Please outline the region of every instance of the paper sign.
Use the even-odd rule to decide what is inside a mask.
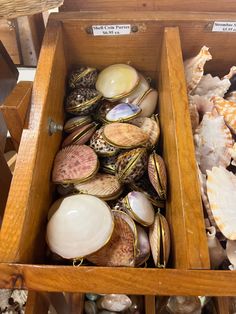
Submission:
[[[216,21],[218,22],[215,21],[213,25],[212,32],[236,32],[236,22],[226,22],[220,21],[221,22]]]
[[[92,28],[94,37],[95,36],[113,36],[122,35],[126,35],[131,33],[131,25],[129,24],[120,24],[118,25],[93,25]]]

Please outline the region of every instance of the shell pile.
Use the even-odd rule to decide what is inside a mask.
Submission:
[[[236,67],[232,66],[228,74],[221,78],[212,76],[211,74],[204,74],[204,64],[212,58],[208,48],[204,46],[197,56],[185,61],[185,70],[189,101],[189,107],[195,146],[195,150],[199,173],[199,179],[204,210],[209,251],[211,263],[211,267],[215,269],[222,269],[226,268],[235,269],[236,259],[236,170],[236,146],[235,142],[236,136]]]
[[[46,240],[52,253],[57,260],[72,260],[76,264],[86,263],[101,266],[115,266],[138,267],[146,264],[158,267],[166,267],[170,250],[170,238],[168,224],[163,214],[167,192],[167,177],[164,160],[156,151],[160,134],[160,129],[158,117],[155,113],[157,109],[157,91],[150,87],[150,82],[134,68],[125,64],[116,64],[107,67],[99,73],[93,67],[82,67],[75,70],[69,75],[68,84],[68,94],[65,101],[65,109],[67,117],[64,127],[64,137],[61,148],[56,155],[52,171],[52,182],[57,185],[57,192],[60,198],[53,203],[49,211]]]

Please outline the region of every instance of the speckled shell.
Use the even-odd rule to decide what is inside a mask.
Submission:
[[[195,148],[196,158],[202,173],[206,173],[207,169],[211,170],[213,166],[222,166],[227,167],[230,163],[231,157],[229,151],[230,148],[232,148],[233,144],[232,136],[229,129],[225,124],[222,116],[214,115],[211,113],[206,113],[203,118],[198,128],[196,129],[194,137]]]
[[[102,249],[95,253],[86,257],[88,260],[96,265],[101,266],[119,266],[134,267],[135,255],[135,237],[133,232],[128,223],[123,219],[115,215],[114,220],[115,224],[114,229],[112,236],[110,240]]]
[[[90,141],[90,147],[94,149],[94,150],[99,156],[103,157],[107,157],[116,155],[120,150],[120,149],[107,143],[104,139],[102,135],[104,130],[104,127],[102,127],[96,131],[93,135]]]
[[[99,164],[97,156],[93,150],[89,147],[85,145],[72,145],[66,147],[58,152],[55,158],[53,167],[52,178],[52,182],[62,184],[71,183],[75,183],[82,182],[88,180],[95,175],[98,170]]]
[[[142,110],[142,111],[139,116],[146,117],[150,117],[155,113],[157,105],[158,96],[158,92],[155,90],[151,88],[143,95],[144,96],[140,99],[134,100],[133,103],[139,105],[139,106]]]
[[[148,134],[149,138],[149,142],[152,147],[154,147],[157,145],[160,135],[160,129],[158,117],[157,115],[153,115],[151,118],[145,117],[139,117],[134,119],[129,122],[141,128],[144,132]]]
[[[220,230],[227,239],[232,240],[236,240],[236,212],[235,208],[236,200],[236,176],[231,172],[227,170],[222,167],[213,167],[211,171],[207,170],[207,193],[213,215],[216,222]]]
[[[153,153],[149,156],[148,165],[148,173],[149,179],[161,200],[165,200],[167,196],[167,178],[165,164],[162,158],[162,157],[155,153]]]
[[[102,96],[98,91],[94,89],[84,88],[80,88],[78,89],[74,89],[68,96],[66,100],[66,111],[73,114],[78,115],[87,115],[93,112],[97,107]]]
[[[146,169],[147,165],[147,152],[145,148],[138,148],[127,152],[123,153],[120,154],[117,159],[116,166],[116,173],[118,180],[122,182],[127,183],[137,180],[142,177]]]
[[[142,130],[136,126],[126,123],[113,123],[109,124],[104,127],[103,136],[105,140],[106,141],[110,144],[119,148],[129,149],[145,145],[147,142],[149,138],[147,134]]]
[[[184,64],[187,87],[188,93],[191,93],[193,89],[195,89],[202,77],[204,70],[204,66],[206,62],[207,61],[212,59],[212,57],[208,50],[209,50],[209,48],[205,46],[203,46],[200,51],[198,55],[192,58],[185,61]]]
[[[170,233],[168,224],[164,216],[159,213],[156,213],[153,225],[150,227],[149,232],[149,238],[153,259],[156,267],[166,267],[167,262],[168,262],[170,250]]]
[[[90,194],[98,197],[104,200],[112,200],[117,198],[121,194],[123,189],[121,185],[115,176],[108,174],[101,173],[97,173],[93,178],[88,181],[77,184],[75,184],[75,190],[76,190],[83,194]]]
[[[224,98],[220,97],[212,97],[212,99],[214,103],[215,108],[217,109],[218,113],[224,117],[224,121],[234,134],[236,134],[236,103],[232,101],[225,100]]]
[[[77,116],[70,119],[65,123],[64,127],[64,131],[68,133],[72,133],[73,132],[79,128],[88,124],[92,122],[92,118],[89,116]]]
[[[62,145],[63,148],[69,145],[82,145],[86,143],[91,138],[94,133],[96,129],[97,125],[95,122],[93,122],[91,123],[86,125],[78,128],[72,133],[67,136],[63,142]]]
[[[117,156],[113,156],[109,157],[106,157],[100,158],[100,167],[103,172],[110,174],[115,174],[116,172],[116,168]]]
[[[76,69],[69,74],[68,84],[71,89],[83,87],[86,88],[94,87],[97,79],[98,73],[98,72],[95,68],[87,67],[82,67],[77,69]]]

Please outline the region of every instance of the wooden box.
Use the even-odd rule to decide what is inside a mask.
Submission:
[[[20,287],[40,291],[54,291],[140,294],[145,295],[194,295],[231,296],[236,295],[236,271],[209,271],[209,260],[197,174],[183,66],[183,59],[195,55],[203,45],[210,47],[213,59],[207,66],[207,70],[214,74],[224,74],[235,61],[236,33],[212,32],[213,21],[236,21],[236,14],[228,13],[206,14],[202,13],[140,12],[124,13],[60,13],[51,16],[46,30],[33,89],[28,126],[23,132],[14,174],[1,230],[0,257],[0,288]],[[172,262],[169,269],[82,267],[44,265],[46,248],[45,239],[45,230],[48,210],[53,198],[52,194],[51,173],[53,161],[61,140],[61,132],[49,135],[49,124],[51,120],[62,126],[64,120],[63,107],[66,77],[69,70],[79,64],[92,65],[101,69],[110,64],[117,63],[129,63],[155,80],[159,95],[159,110],[162,133],[163,155],[167,166],[169,195],[167,202],[167,216],[171,227],[172,247]],[[130,24],[132,32],[128,35],[110,36],[92,36],[91,25],[119,25]]]

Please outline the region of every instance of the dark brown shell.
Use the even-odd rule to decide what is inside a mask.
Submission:
[[[118,178],[121,182],[128,183],[140,179],[143,175],[147,167],[148,156],[145,148],[138,148],[127,152],[125,152],[119,155],[116,164],[116,174]]]
[[[83,66],[85,67],[81,67],[72,71],[70,75],[69,74],[68,84],[71,89],[83,87],[88,88],[94,87],[97,79],[98,73],[98,72],[95,68],[87,67]]]
[[[74,89],[69,95],[66,100],[66,111],[73,114],[82,115],[87,115],[94,111],[97,107],[102,96],[97,90],[88,88],[77,88],[79,89]]]
[[[90,141],[90,147],[93,148],[96,153],[100,156],[106,157],[109,156],[113,156],[117,154],[120,150],[116,147],[109,144],[105,141],[102,135],[104,127],[98,129],[93,135]]]

